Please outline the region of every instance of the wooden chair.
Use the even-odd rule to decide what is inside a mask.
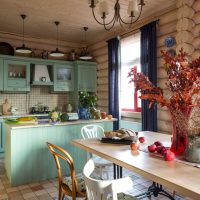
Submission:
[[[124,199],[129,200],[135,200],[138,198],[122,193],[123,192],[132,189],[133,184],[131,178],[129,177],[119,179],[111,180],[97,180],[93,178],[91,178],[91,174],[93,173],[95,167],[94,163],[92,159],[90,159],[86,164],[84,167],[83,172],[83,174],[85,182],[87,194],[87,200],[108,200],[106,199],[113,200],[120,200]]]
[[[81,133],[83,139],[92,138],[99,138],[99,139],[105,136],[103,127],[102,127],[98,125],[93,124],[91,125],[87,125],[83,127],[82,126]],[[109,176],[109,172],[104,169],[107,167],[109,167],[113,165],[113,163],[107,160],[102,158],[95,155],[90,154],[90,156],[88,156],[88,159],[92,158],[94,162],[96,167],[99,168],[100,174],[100,176],[103,180],[103,172],[105,172],[108,180]]]
[[[72,197],[72,200],[76,200],[78,198],[86,198],[86,193],[79,190],[81,189],[78,188],[78,184],[77,180],[74,166],[72,157],[63,149],[53,144],[49,143],[47,143],[49,150],[53,156],[55,160],[58,174],[59,190],[58,200],[63,200],[65,195]],[[62,175],[62,171],[60,161],[59,159],[64,160],[68,165],[70,169],[71,183],[71,187],[65,183]]]

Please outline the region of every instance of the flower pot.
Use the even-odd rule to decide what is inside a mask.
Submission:
[[[89,114],[89,110],[86,108],[79,108],[78,112],[79,118],[80,119],[89,119],[90,115]]]

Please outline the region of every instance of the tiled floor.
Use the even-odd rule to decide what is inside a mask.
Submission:
[[[5,176],[4,164],[3,160],[0,160],[0,200],[51,200],[56,199],[57,195],[57,190],[58,186],[57,181],[56,179],[33,183],[16,187],[11,187],[11,186],[6,175]],[[132,177],[134,184],[134,188],[128,193],[135,195],[145,192],[152,183],[152,182],[144,178],[139,175],[129,171],[125,170],[123,170],[123,175],[126,176],[131,176],[131,179]],[[150,199],[155,200],[165,200],[169,199],[163,196],[159,195],[158,197],[153,197]],[[177,196],[176,200],[188,199],[190,198],[181,198]],[[111,167],[109,170],[110,175],[113,175]],[[149,198],[142,198],[146,200]]]

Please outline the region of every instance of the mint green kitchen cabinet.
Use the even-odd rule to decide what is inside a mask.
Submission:
[[[3,91],[3,59],[0,58],[0,91]]]
[[[89,92],[96,92],[96,84],[97,76],[96,72],[97,64],[95,62],[77,61],[75,62],[76,74],[76,78],[77,90],[80,91],[85,91],[85,90]]]
[[[30,91],[30,63],[25,61],[17,60],[4,60],[4,91],[21,92],[25,92]]]
[[[102,126],[105,131],[109,131],[113,130],[113,121],[109,120],[86,120],[84,121],[70,122],[62,123],[55,125],[28,125],[24,126],[10,125],[5,125],[6,144],[5,147],[5,166],[7,175],[12,186],[16,186],[24,184],[29,183],[55,178],[58,176],[57,173],[55,162],[47,147],[47,142],[49,142],[59,146],[67,150],[72,157],[74,161],[76,172],[78,173],[82,172],[84,166],[87,160],[87,153],[79,148],[72,145],[71,142],[73,140],[82,138],[81,133],[81,128],[86,125],[91,124],[98,124]],[[69,175],[69,170],[63,162],[61,166],[65,175]]]
[[[65,64],[54,64],[53,71],[53,76],[54,82],[53,91],[56,92],[61,92],[74,91],[74,68],[73,63],[69,62]]]
[[[4,151],[4,141],[3,128],[3,122],[0,121],[0,153],[3,153]]]

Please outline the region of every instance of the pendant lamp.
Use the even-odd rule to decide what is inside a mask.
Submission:
[[[22,46],[21,47],[17,47],[16,50],[16,52],[21,53],[28,54],[26,53],[30,53],[33,51],[31,49],[25,46],[24,41],[24,21],[27,16],[25,14],[21,14],[23,15],[20,15],[23,21],[23,37]]]
[[[51,52],[50,55],[50,56],[55,57],[60,57],[64,56],[64,53],[61,51],[59,51],[58,46],[58,25],[61,23],[58,21],[56,21],[54,22],[57,27],[57,46],[56,50]]]
[[[92,56],[90,55],[88,51],[88,47],[86,46],[87,47],[83,47],[81,52],[80,55],[79,59],[84,60],[88,60],[92,59]],[[85,44],[86,42],[86,33],[88,29],[88,27],[83,27],[83,29],[85,32]]]

